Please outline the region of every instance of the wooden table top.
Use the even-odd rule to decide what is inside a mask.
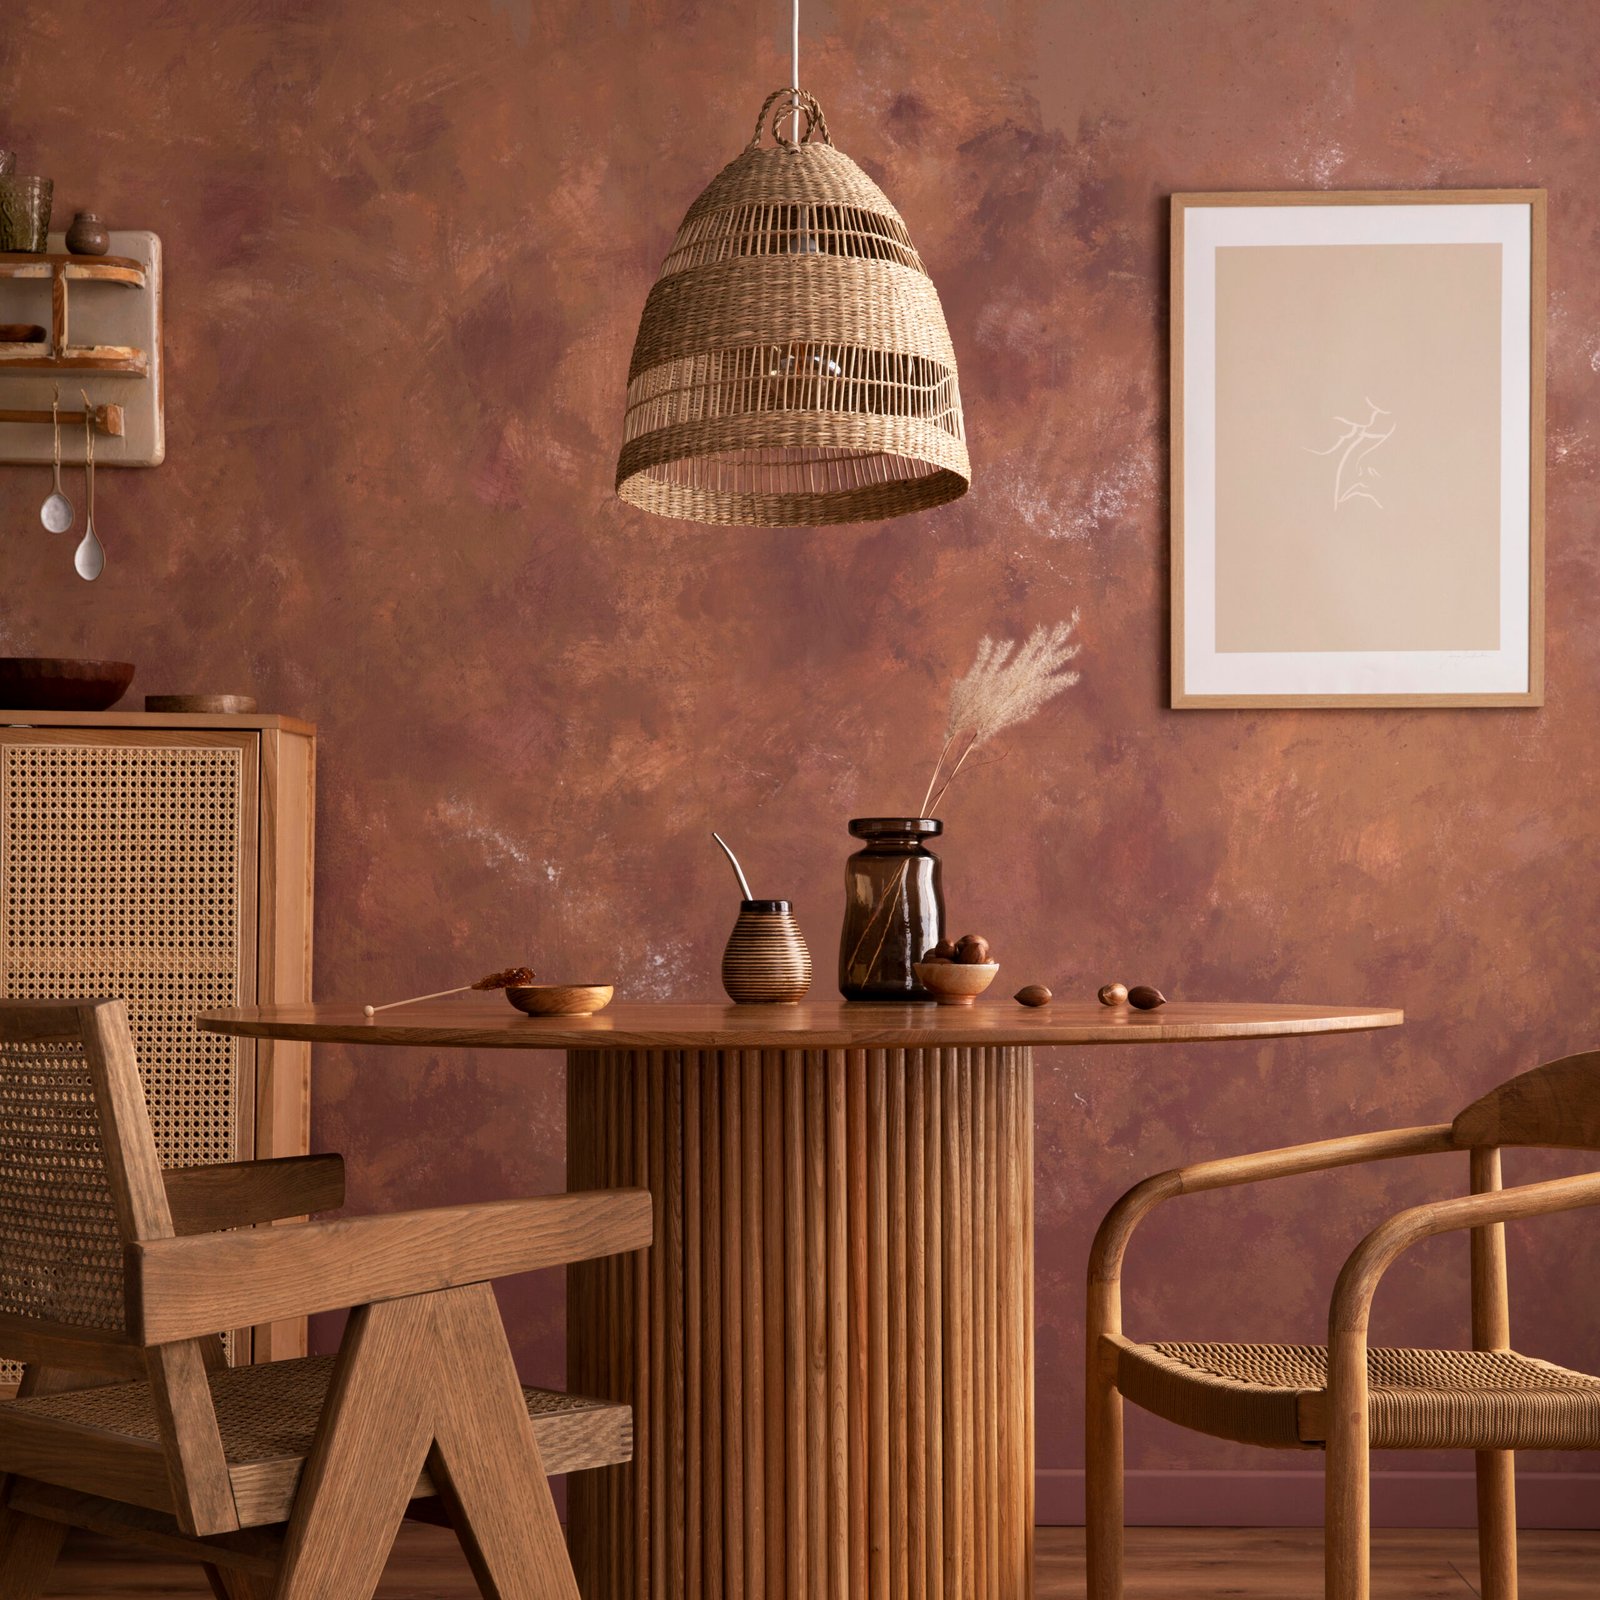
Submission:
[[[760,1006],[671,1003],[616,1003],[589,1017],[537,1018],[518,1013],[505,1001],[477,995],[450,1001],[408,1006],[367,1018],[358,1004],[297,1004],[215,1011],[198,1018],[203,1030],[245,1037],[301,1041],[417,1046],[528,1049],[854,1049],[1022,1045],[1051,1046],[1114,1043],[1180,1043],[1358,1031],[1399,1026],[1405,1015],[1397,1008],[1173,1001],[1153,1012],[1103,1007],[1095,1001],[1061,1001],[1034,1010],[1005,1000],[964,1007],[829,1002]]]

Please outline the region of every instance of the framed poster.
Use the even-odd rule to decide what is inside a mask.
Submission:
[[[1544,194],[1542,190],[1174,195],[1172,202],[1172,703],[1176,707],[1538,706],[1543,698]]]

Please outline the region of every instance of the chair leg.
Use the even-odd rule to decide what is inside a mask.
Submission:
[[[223,1569],[211,1564],[203,1564],[202,1569],[215,1600],[272,1600],[275,1585],[269,1579],[241,1572],[237,1569]]]
[[[1087,1384],[1086,1509],[1087,1600],[1122,1600],[1124,1585],[1124,1489],[1123,1400],[1110,1374],[1104,1371],[1097,1352],[1091,1351]]]
[[[419,1476],[427,1465],[487,1600],[581,1600],[492,1289],[484,1283],[362,1307],[352,1314],[318,1432],[297,1493],[274,1600],[371,1600]]]
[[[1481,1600],[1517,1600],[1518,1574],[1513,1451],[1481,1451],[1476,1453],[1476,1468]]]
[[[435,1423],[436,1443],[429,1460],[430,1472],[485,1600],[580,1600],[578,1587],[491,1285],[479,1284],[434,1297],[435,1347],[443,1369],[455,1374],[456,1383],[441,1389]]]
[[[37,1600],[43,1594],[64,1542],[67,1530],[63,1524],[29,1516],[8,1507],[0,1510],[0,1595],[6,1600]]]
[[[304,1469],[286,1539],[275,1600],[371,1600],[433,1440],[432,1413],[441,1373],[430,1356],[431,1321],[422,1296],[361,1307],[352,1313],[311,1453]]]
[[[1334,1332],[1330,1339],[1330,1374],[1325,1473],[1325,1600],[1370,1600],[1370,1485],[1365,1333]]]

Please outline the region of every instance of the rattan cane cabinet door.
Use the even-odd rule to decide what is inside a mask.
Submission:
[[[255,1002],[259,736],[253,732],[128,733],[110,730],[0,730],[0,993],[16,998],[108,996],[126,999],[161,1164],[172,1167],[250,1158],[253,1152],[254,1056],[238,1042],[200,1031],[193,1020],[199,1011]],[[0,1382],[15,1382],[17,1369],[0,1367]]]

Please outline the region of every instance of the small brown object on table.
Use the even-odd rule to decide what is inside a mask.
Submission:
[[[807,1600],[817,1593],[888,1600],[929,1593],[1025,1600],[1033,1593],[1033,1046],[1191,1042],[1344,1032],[1398,1026],[1399,1010],[1185,1002],[1151,1014],[1072,1001],[1043,1008],[817,1003],[783,1006],[619,1004],[594,1017],[535,1018],[473,1003],[410,1007],[371,1022],[356,1005],[283,1006],[206,1014],[201,1027],[244,1037],[411,1046],[567,1051],[567,1182],[572,1189],[640,1185],[653,1193],[655,1250],[569,1271],[570,1387],[634,1405],[636,1466],[575,1479],[570,1498],[573,1557],[588,1600],[700,1598],[719,1576],[728,1599]]]
[[[1117,1007],[1127,1003],[1129,994],[1127,987],[1118,981],[1101,986],[1097,993],[1098,1002],[1104,1007]]]
[[[1017,1003],[1029,1007],[1039,1007],[1049,1004],[1053,998],[1052,992],[1047,986],[1040,984],[1032,984],[1023,987],[1013,996]]]
[[[1166,997],[1157,989],[1148,985],[1138,985],[1128,990],[1126,998],[1129,1005],[1139,1010],[1150,1011],[1166,1005]]]

